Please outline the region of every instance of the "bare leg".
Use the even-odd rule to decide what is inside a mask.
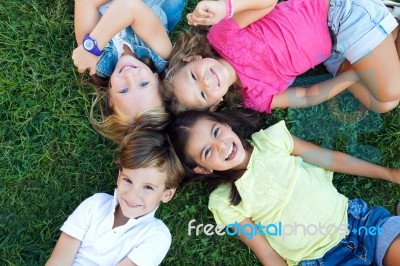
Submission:
[[[370,53],[353,64],[352,67],[356,71],[360,78],[365,84],[367,89],[375,99],[376,99],[380,102],[395,102],[400,100],[400,63],[395,45],[391,36],[388,37],[374,49]]]
[[[400,247],[400,236],[397,236],[390,246],[384,257],[383,261],[383,265],[388,266],[398,266],[400,261],[400,251],[399,253]]]
[[[387,112],[395,108],[399,104],[399,100],[395,101],[385,102],[378,101],[367,88],[367,85],[363,81],[359,80],[358,82],[348,87],[348,91],[352,93],[355,98],[359,100],[362,104],[370,110],[374,112],[381,113]],[[348,61],[346,60],[342,65],[338,72],[343,72],[348,71],[352,69],[352,67]]]

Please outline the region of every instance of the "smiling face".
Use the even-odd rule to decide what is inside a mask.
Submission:
[[[194,55],[183,60],[190,62],[176,74],[174,81],[174,92],[179,103],[187,108],[187,109],[198,110],[214,108],[222,101],[229,88],[235,82],[235,74],[233,74],[232,69],[225,61],[211,58],[204,58]]]
[[[159,205],[160,201],[165,203],[171,200],[175,192],[175,189],[165,189],[165,182],[168,174],[160,172],[156,167],[147,167],[149,168],[129,169],[124,168],[120,171],[117,183],[117,195],[119,206],[124,216],[128,218],[137,218],[146,214],[154,210]]]
[[[111,84],[110,93],[110,106],[116,106],[122,114],[129,116],[134,117],[140,112],[149,109],[163,105],[163,101],[159,93],[159,80],[156,73],[155,75],[148,66],[131,55],[125,55],[120,58],[110,79]]]
[[[197,121],[190,129],[190,136],[187,145],[187,154],[199,165],[193,170],[196,172],[202,174],[207,174],[214,170],[222,171],[231,170],[241,170],[246,169],[251,153],[245,150],[239,138],[228,125],[219,123],[208,119],[202,118]]]

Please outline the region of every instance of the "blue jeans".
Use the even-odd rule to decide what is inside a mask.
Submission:
[[[400,222],[395,234],[389,230],[385,230],[385,222],[392,218],[389,212],[382,207],[370,207],[361,199],[349,200],[348,213],[348,226],[349,234],[337,245],[326,253],[322,258],[301,261],[298,266],[338,266],[336,265],[347,266],[370,265],[373,263],[377,263],[377,265],[382,265],[382,261],[376,262],[376,257],[383,258],[383,257],[387,250],[382,249],[377,246],[378,238],[388,239],[385,235],[390,234],[392,241],[399,233]],[[390,242],[386,245],[384,246],[389,247]],[[383,254],[376,253],[378,251]]]

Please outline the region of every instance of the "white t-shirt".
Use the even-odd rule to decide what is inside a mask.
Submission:
[[[160,220],[154,217],[156,209],[149,213],[137,219],[129,219],[126,224],[113,229],[114,217],[114,212],[117,205],[116,190],[113,196],[103,193],[97,193],[83,201],[69,217],[60,230],[82,242],[75,259],[73,265],[115,265],[128,256],[135,264],[140,266],[145,265],[159,265],[167,253],[171,243],[171,234],[165,224]]]

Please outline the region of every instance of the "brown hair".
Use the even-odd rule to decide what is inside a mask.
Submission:
[[[231,184],[231,202],[233,205],[237,205],[241,202],[241,198],[234,183],[238,179],[243,175],[243,171],[228,170],[226,171],[213,171],[212,173],[204,175],[196,173],[193,169],[198,166],[194,159],[187,154],[187,143],[191,134],[191,128],[195,123],[201,119],[206,119],[220,123],[228,124],[239,137],[245,149],[250,150],[252,149],[251,145],[247,141],[253,133],[259,129],[259,113],[249,110],[246,112],[233,111],[225,112],[217,112],[195,111],[194,110],[185,112],[178,116],[174,122],[169,127],[168,133],[171,138],[171,142],[175,150],[183,165],[185,172],[185,176],[182,182],[185,184],[194,182],[204,180],[212,186],[216,186],[223,183]]]
[[[140,168],[155,167],[161,172],[165,172],[167,175],[166,184],[165,182],[166,189],[177,188],[184,175],[184,170],[166,134],[159,131],[151,130],[145,130],[142,129],[138,130],[134,130],[130,133],[122,140],[116,162],[119,168],[136,169]]]
[[[175,77],[179,72],[188,62],[184,61],[184,58],[193,55],[199,55],[205,58],[211,58],[218,59],[222,57],[212,48],[207,39],[206,35],[208,31],[208,27],[196,26],[198,27],[192,27],[188,30],[180,33],[178,40],[174,43],[168,67],[164,72],[162,81],[165,87],[162,93],[163,98],[166,103],[166,108],[174,114],[177,114],[189,110],[178,102],[174,92],[174,85]],[[228,102],[224,101],[224,105],[232,105],[231,99],[236,97],[237,86],[233,85],[234,88],[228,90],[228,97]],[[230,97],[230,93],[234,93],[234,95]]]

